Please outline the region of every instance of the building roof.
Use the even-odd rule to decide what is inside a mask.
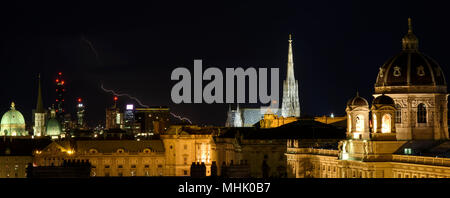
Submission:
[[[411,155],[422,156],[437,157],[441,157],[450,158],[450,141],[448,140],[444,141],[424,140],[411,140],[413,141],[409,141],[396,151],[395,154],[404,155],[406,155],[405,150],[406,149],[411,149]]]
[[[383,94],[379,96],[374,99],[372,103],[374,105],[395,105],[395,104],[394,100],[390,97],[386,95]]]
[[[62,128],[58,120],[54,118],[52,118],[47,121],[46,130],[46,135],[57,136],[59,136],[61,134],[62,130]]]
[[[360,97],[358,92],[357,91],[357,95],[349,100],[347,103],[347,106],[350,107],[350,106],[353,107],[361,106],[368,107],[369,105],[367,100],[362,97]]]
[[[15,106],[14,102],[12,102],[10,110],[3,114],[1,121],[1,125],[7,124],[11,124],[24,125],[25,123],[24,117],[23,116],[20,112],[15,109]]]
[[[11,138],[13,139],[7,138],[3,138],[5,139],[0,139],[0,156],[32,156],[34,151],[37,150],[41,150],[47,146],[52,142],[49,138],[29,139]]]
[[[435,60],[419,51],[418,46],[418,38],[413,34],[411,20],[409,20],[409,29],[407,34],[402,40],[403,50],[399,53],[392,57],[381,66],[375,85],[377,93],[377,87],[392,86],[446,86],[446,82],[443,71],[440,66]],[[396,90],[385,89],[378,93],[395,91]],[[409,92],[416,92],[417,90],[406,90]]]
[[[261,129],[252,127],[248,127],[230,128],[227,129],[218,137],[229,138],[235,137],[237,133],[243,136],[244,139],[345,139],[345,128],[338,127],[330,124],[326,124],[316,121],[312,118],[300,118],[300,120],[274,128]]]

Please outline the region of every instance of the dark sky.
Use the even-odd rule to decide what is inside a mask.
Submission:
[[[447,77],[450,73],[448,51],[450,30],[448,23],[450,16],[447,5],[440,2],[424,1],[418,2],[406,1],[285,1],[234,3],[227,1],[220,2],[182,3],[178,2],[154,3],[101,2],[97,3],[88,2],[32,3],[27,2],[0,6],[1,39],[0,44],[1,85],[0,112],[6,112],[12,100],[30,123],[31,111],[36,106],[37,72],[43,77],[44,105],[49,107],[55,99],[54,80],[57,72],[62,71],[67,85],[67,111],[74,113],[75,97],[82,97],[87,107],[89,125],[93,125],[104,120],[105,108],[112,104],[112,95],[99,89],[102,82],[106,88],[133,95],[149,105],[167,105],[175,113],[191,118],[195,123],[223,125],[225,121],[227,105],[221,104],[173,104],[170,99],[170,91],[175,82],[170,80],[172,69],[182,66],[193,70],[193,59],[203,59],[203,67],[280,67],[280,80],[285,78],[288,44],[288,34],[293,33],[294,47],[295,75],[299,82],[302,113],[316,115],[344,113],[346,101],[359,90],[360,94],[370,100],[379,67],[389,58],[401,50],[401,39],[407,30],[407,17],[413,17],[414,31],[419,38],[421,51],[438,60]],[[119,102],[124,105],[131,100],[122,96]]]

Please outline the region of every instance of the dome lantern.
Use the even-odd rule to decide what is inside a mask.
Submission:
[[[408,18],[408,32],[402,39],[402,46],[403,50],[412,51],[418,51],[418,38],[413,34],[412,27],[412,22],[411,18]]]

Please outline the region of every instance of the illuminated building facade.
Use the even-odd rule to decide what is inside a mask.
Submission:
[[[33,163],[33,156],[35,152],[41,150],[50,144],[51,140],[47,138],[38,138],[34,139],[21,137],[16,137],[13,139],[7,139],[1,140],[0,147],[0,178],[27,178],[27,173],[26,169],[29,163]]]
[[[299,119],[296,117],[284,117],[273,114],[265,114],[262,120],[260,120],[260,127],[263,128],[274,128],[287,124],[297,121]]]
[[[164,148],[160,140],[144,140],[140,141],[132,140],[76,140],[72,141],[67,141],[53,142],[43,149],[34,155],[34,163],[39,166],[52,166],[50,165],[60,166],[64,161],[69,159],[82,160],[88,160],[91,164],[91,176],[95,177],[122,176],[161,176],[165,175],[165,161]]]
[[[376,81],[374,98],[370,110],[368,101],[358,95],[347,102],[347,139],[339,142],[338,146],[333,148],[309,147],[300,139],[288,140],[287,151],[288,176],[298,178],[306,177],[335,178],[450,178],[450,155],[447,120],[447,86],[440,66],[431,58],[419,52],[417,37],[413,34],[411,21],[409,18],[409,29],[407,34],[402,40],[402,51],[382,65]]]

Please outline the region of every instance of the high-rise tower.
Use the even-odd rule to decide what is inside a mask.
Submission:
[[[118,96],[114,96],[114,105],[111,107],[106,109],[106,124],[105,129],[109,130],[110,129],[114,129],[121,128],[121,130],[124,126],[124,122],[123,113],[120,112],[120,108],[117,107]]]
[[[82,98],[78,98],[77,101],[77,128],[84,128],[86,123],[84,122],[85,112],[85,107],[82,101]]]
[[[62,72],[59,72],[57,77],[55,81],[56,83],[56,111],[56,115],[57,119],[61,119],[61,121],[63,120],[64,116],[64,94],[65,90],[64,86],[65,82],[63,78],[62,77]]]
[[[34,135],[37,136],[42,136],[45,134],[43,134],[45,130],[45,112],[43,104],[42,95],[41,85],[40,74],[38,76],[38,91],[37,104],[36,109],[34,115]]]
[[[292,43],[292,39],[290,34],[289,36],[289,47],[288,52],[287,73],[286,80],[284,80],[283,85],[282,111],[282,116],[285,117],[300,117],[300,107],[298,93],[298,83],[296,79],[295,81],[294,70]]]

